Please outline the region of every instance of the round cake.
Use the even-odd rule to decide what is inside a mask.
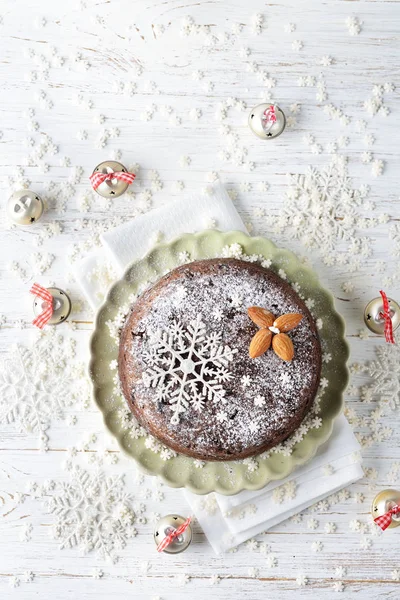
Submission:
[[[321,365],[321,347],[315,323],[307,307],[290,285],[272,271],[256,264],[234,259],[219,258],[193,262],[174,269],[141,295],[132,307],[121,332],[118,366],[123,393],[135,417],[149,433],[176,452],[203,460],[235,460],[261,453],[280,443],[298,428],[313,403],[319,384]],[[274,314],[270,323],[259,323],[259,319],[249,317],[251,306],[267,315]],[[257,340],[270,336],[271,346],[254,353]],[[284,328],[284,320],[271,321],[285,315],[297,318],[294,326]]]

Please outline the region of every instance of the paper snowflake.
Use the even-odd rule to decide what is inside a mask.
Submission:
[[[332,522],[327,522],[324,528],[326,533],[329,534],[335,533],[335,532],[337,528],[336,524]]]
[[[266,566],[269,568],[273,568],[277,567],[278,563],[278,561],[274,554],[269,554],[267,557],[266,562]]]
[[[89,472],[76,464],[71,472],[70,481],[58,483],[50,498],[46,500],[46,506],[50,512],[56,516],[57,520],[53,528],[53,536],[60,541],[60,549],[78,547],[85,553],[95,550],[101,558],[114,562],[118,559],[117,552],[126,546],[127,540],[133,537],[137,534],[134,524],[138,518],[133,509],[133,497],[124,491],[124,484],[123,475],[107,476],[103,471]]]
[[[215,331],[208,332],[200,314],[186,329],[177,321],[173,322],[167,330],[154,332],[150,338],[150,348],[144,356],[147,368],[143,375],[143,382],[146,387],[157,388],[156,401],[168,400],[172,410],[171,423],[175,424],[179,423],[179,415],[187,410],[191,406],[196,411],[202,411],[206,400],[216,403],[225,403],[225,391],[221,383],[231,380],[232,376],[227,367],[236,351],[222,344],[222,333]]]
[[[316,541],[311,544],[311,548],[313,552],[321,552],[323,549],[323,543],[320,541]]]
[[[254,552],[258,550],[259,545],[258,541],[253,538],[252,538],[248,540],[245,545],[250,552]]]
[[[38,434],[41,441],[47,440],[45,433],[50,426],[52,421],[63,418],[64,409],[75,404],[79,401],[86,401],[89,395],[88,382],[84,376],[85,372],[85,367],[74,359],[75,351],[75,341],[51,332],[42,335],[35,343],[32,348],[21,346],[12,346],[0,365],[0,423],[14,424],[23,432],[33,432]]]
[[[396,569],[391,572],[391,576],[393,581],[400,581],[400,570],[398,569]]]
[[[400,347],[396,344],[385,344],[376,348],[377,360],[370,362],[367,366],[367,370],[373,381],[370,385],[363,388],[363,396],[366,397],[379,399],[382,405],[387,405],[393,410],[400,406]]]
[[[290,186],[287,192],[285,204],[278,219],[275,214],[270,220],[270,224],[277,233],[284,234],[301,240],[306,247],[323,249],[324,257],[333,264],[338,253],[337,247],[339,242],[345,242],[349,256],[357,254],[363,256],[369,256],[369,240],[365,238],[357,238],[356,229],[359,223],[359,216],[356,209],[362,206],[365,198],[363,191],[353,189],[348,173],[346,159],[341,156],[335,156],[327,166],[321,169],[309,168],[305,175],[290,175]],[[339,215],[344,215],[344,219],[337,219]]]
[[[337,592],[343,592],[345,588],[344,583],[341,581],[337,581],[333,583],[333,590]]]
[[[303,587],[307,585],[308,583],[308,579],[304,574],[300,573],[299,573],[296,578],[296,582],[299,587]]]
[[[315,519],[308,519],[307,524],[308,529],[313,529],[313,530],[317,529],[317,528],[319,524],[317,520]]]
[[[219,506],[216,498],[214,494],[210,493],[196,501],[196,506],[197,510],[204,512],[208,516],[212,516],[216,514],[219,510]]]
[[[177,585],[180,587],[182,587],[188,584],[191,580],[191,576],[187,574],[183,573],[181,574],[179,574],[176,578]]]

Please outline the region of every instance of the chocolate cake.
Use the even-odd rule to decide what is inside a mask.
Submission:
[[[173,270],[142,294],[132,307],[121,333],[119,356],[119,375],[125,397],[135,417],[149,433],[176,452],[200,459],[221,461],[240,459],[261,453],[285,440],[300,424],[312,405],[319,383],[321,364],[321,349],[317,330],[309,310],[291,286],[272,271],[255,264],[234,259],[220,258],[189,263]],[[300,321],[287,335],[294,354],[292,359],[284,360],[273,349],[273,345],[256,358],[250,358],[249,351],[250,343],[259,329],[247,314],[250,307],[263,307],[277,318],[282,315],[298,313]],[[276,327],[271,327],[271,337],[281,333]]]

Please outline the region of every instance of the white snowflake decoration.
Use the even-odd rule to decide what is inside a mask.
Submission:
[[[287,199],[279,217],[274,216],[270,223],[277,233],[284,234],[301,240],[307,247],[323,249],[324,257],[333,265],[338,254],[337,244],[342,241],[348,244],[348,254],[365,256],[369,255],[369,238],[357,238],[356,229],[359,225],[359,216],[355,208],[362,206],[364,199],[364,194],[359,190],[353,189],[350,181],[345,158],[336,156],[324,169],[309,168],[305,175],[290,175],[290,187],[287,193]],[[336,219],[340,215],[346,215],[343,219]]]
[[[306,586],[308,583],[308,578],[303,574],[301,573],[297,575],[296,580],[297,585],[300,587]]]
[[[95,550],[101,558],[114,562],[118,559],[117,552],[126,546],[127,540],[135,536],[137,532],[134,526],[137,517],[133,509],[133,496],[125,492],[123,475],[108,476],[103,471],[89,472],[79,466],[75,465],[69,482],[60,482],[56,487],[55,491],[45,503],[50,512],[57,516],[57,521],[53,528],[54,537],[60,541],[60,548],[79,547],[85,553]],[[138,508],[146,508],[140,504]]]
[[[185,412],[191,405],[195,411],[202,411],[206,400],[216,403],[225,403],[225,391],[221,383],[231,380],[232,376],[227,367],[236,351],[221,343],[222,332],[213,331],[208,333],[200,315],[192,321],[186,329],[178,322],[172,323],[167,331],[156,331],[150,338],[150,350],[143,356],[148,366],[142,377],[144,385],[149,388],[157,388],[156,400],[168,400],[172,409],[171,423],[178,424],[180,419],[179,415]]]
[[[75,340],[69,340],[48,330],[30,349],[21,345],[12,347],[0,365],[0,423],[15,424],[23,432],[33,432],[39,434],[39,438],[42,442],[47,440],[45,433],[51,424],[52,420],[63,418],[63,410],[83,400],[85,403],[89,396],[89,389],[88,382],[85,376],[85,366],[74,360],[75,348]]]
[[[363,393],[364,397],[372,397],[377,396],[383,404],[388,406],[393,410],[400,406],[400,347],[396,344],[385,344],[376,348],[377,360],[370,362],[367,366],[368,373],[373,378],[373,382],[367,387],[363,388]]]

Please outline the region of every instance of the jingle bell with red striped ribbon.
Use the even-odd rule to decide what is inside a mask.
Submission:
[[[35,282],[29,292],[35,296],[33,307],[35,318],[32,324],[41,329],[46,325],[56,325],[65,321],[68,317],[71,311],[72,306],[70,298],[64,291],[59,288],[53,287],[45,288]]]
[[[250,112],[248,119],[248,124],[253,133],[258,137],[262,139],[273,139],[279,136],[284,130],[286,126],[286,118],[284,113],[280,107],[276,104],[262,103],[253,108]]]
[[[364,321],[369,330],[376,334],[385,335],[386,342],[393,344],[395,343],[393,332],[400,326],[400,306],[396,301],[388,297],[382,289],[380,292],[380,297],[375,298],[368,303],[364,311]]]
[[[371,513],[375,523],[384,531],[389,528],[395,528],[400,526],[400,491],[392,489],[387,489],[378,493],[374,499],[372,504]]]
[[[104,161],[97,166],[90,177],[90,181],[94,190],[103,197],[110,198],[115,198],[121,196],[135,180],[135,174],[130,172],[120,163],[116,161]]]
[[[186,519],[180,515],[174,514],[170,514],[161,518],[156,524],[154,532],[154,539],[157,546],[157,551],[169,554],[176,554],[185,551],[189,546],[192,540],[191,516]]]

